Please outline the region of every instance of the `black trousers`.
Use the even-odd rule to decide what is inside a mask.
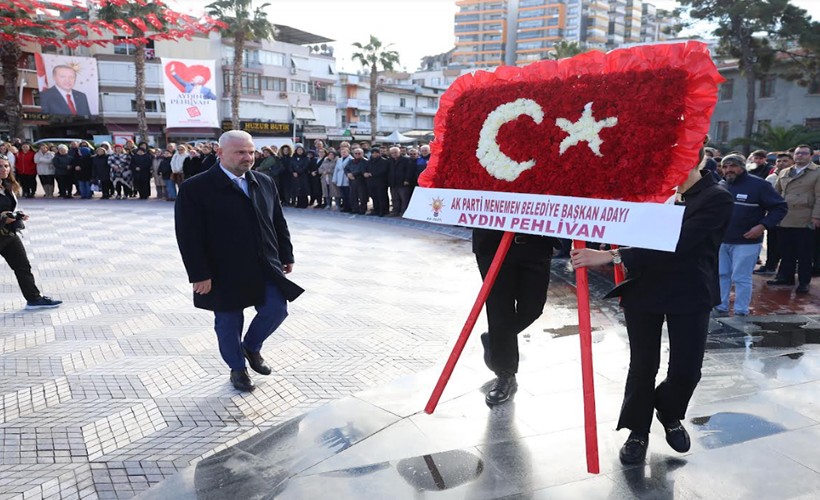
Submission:
[[[24,245],[17,235],[11,234],[12,235],[0,236],[0,253],[14,272],[23,295],[28,302],[38,301],[41,297],[41,294],[35,283],[31,268]]]
[[[778,227],[781,253],[781,265],[777,276],[784,281],[794,282],[795,271],[797,271],[799,285],[808,285],[811,281],[813,259],[815,239],[815,231],[807,228],[788,228]]]
[[[550,276],[550,261],[518,261],[508,257],[502,265],[496,280],[490,292],[485,306],[488,320],[489,348],[491,363],[497,373],[504,371],[517,374],[519,362],[517,335],[535,321],[542,313],[546,302]],[[484,255],[476,255],[476,259],[481,276],[485,278],[492,262],[494,256]]]
[[[37,187],[36,175],[27,175],[21,174],[17,176],[22,188],[22,193],[25,198],[29,198],[34,197],[35,192]]]
[[[387,179],[371,177],[366,180],[369,197],[373,199],[373,212],[379,215],[387,215],[389,212],[389,205],[388,188],[386,180]]]
[[[150,185],[151,179],[150,177],[148,178],[136,178],[134,182],[135,182],[135,187],[138,193],[140,199],[146,199],[150,197],[151,189]]]
[[[820,272],[820,230],[815,230],[815,241],[813,261],[813,274],[816,275]]]
[[[689,402],[700,379],[709,321],[709,312],[690,314],[670,314],[650,313],[624,308],[626,324],[630,347],[630,362],[623,403],[617,429],[627,428],[639,433],[648,434],[655,408],[659,409],[666,420],[683,420]],[[666,320],[669,335],[670,353],[666,378],[656,388],[655,381],[660,361],[661,333],[664,320]]]
[[[72,175],[57,175],[55,176],[58,186],[58,193],[60,197],[67,198],[71,198],[72,182]]]
[[[764,267],[770,271],[776,271],[781,258],[780,245],[778,232],[781,228],[775,227],[767,230],[767,234],[766,238],[767,244],[767,258]]]
[[[364,178],[360,177],[356,177],[350,180],[349,184],[350,190],[350,194],[351,208],[354,213],[365,214],[367,210],[367,205],[368,199],[366,183]]]

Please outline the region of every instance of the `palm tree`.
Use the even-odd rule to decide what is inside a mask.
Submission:
[[[578,43],[573,41],[569,42],[565,40],[562,40],[553,45],[553,51],[549,53],[549,58],[554,60],[572,57],[585,52],[586,50],[579,45]]]
[[[743,145],[748,148],[752,147],[765,149],[768,151],[784,151],[801,144],[809,144],[814,145],[820,143],[820,131],[808,129],[803,126],[797,125],[790,127],[764,125],[761,130],[754,133],[748,138],[739,138],[731,141],[731,145]]]
[[[137,142],[148,140],[148,130],[145,100],[145,46],[137,42],[134,53],[135,75],[135,98],[137,117]],[[157,3],[149,3],[142,5],[135,2],[117,6],[109,4],[99,10],[98,15],[100,20],[111,22],[116,19],[129,18],[136,18],[143,19],[150,14],[155,14],[161,21],[163,8]],[[146,33],[134,24],[133,38],[144,38]]]
[[[265,3],[253,10],[252,0],[217,0],[206,7],[209,15],[225,23],[228,26],[222,29],[223,36],[233,38],[234,42],[233,73],[230,87],[231,99],[232,129],[239,129],[239,100],[241,89],[241,81],[243,70],[243,61],[245,41],[252,40],[274,39],[276,28],[267,18],[267,14],[263,11],[271,4]]]
[[[19,66],[22,55],[22,42],[18,39],[11,40],[4,38],[0,40],[0,65],[4,82],[4,97],[3,102],[6,119],[9,125],[9,133],[12,138],[22,136],[22,105],[19,99],[18,92]],[[26,28],[7,24],[0,27],[0,32],[12,35],[19,35],[23,34],[37,36],[48,36],[52,34],[38,27]],[[0,9],[0,17],[6,18],[34,20],[29,13],[8,3],[4,3]]]
[[[378,71],[379,66],[386,71],[392,71],[395,66],[399,64],[399,54],[395,51],[388,49],[391,45],[383,46],[381,41],[374,36],[370,34],[370,42],[364,46],[358,42],[353,43],[353,46],[360,50],[352,55],[352,59],[361,63],[362,67],[370,70],[370,107],[371,143],[375,141],[375,137],[377,130],[377,102],[379,90],[377,82]]]

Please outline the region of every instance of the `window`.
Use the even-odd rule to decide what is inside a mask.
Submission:
[[[774,97],[775,89],[775,83],[776,77],[770,76],[760,81],[760,85],[759,98],[767,98]]]
[[[262,90],[270,91],[287,92],[287,82],[285,79],[270,77],[262,77]]]
[[[400,98],[400,107],[406,107],[406,98]]]
[[[115,54],[124,55],[133,55],[135,51],[135,45],[128,42],[128,38],[123,36],[115,36],[114,51]]]
[[[157,102],[153,101],[145,100],[145,108],[146,112],[157,112]],[[137,105],[136,100],[131,100],[131,109],[132,113],[137,111]]]
[[[716,140],[720,143],[727,143],[729,136],[729,121],[719,121],[717,124],[717,134]]]
[[[38,106],[40,106],[40,101],[39,90],[37,89],[32,89],[32,93],[31,93],[33,101],[33,105]]]
[[[252,73],[243,73],[241,77],[241,94],[248,95],[261,95],[261,75]],[[226,93],[231,93],[232,77],[232,71],[223,71],[223,85]]]
[[[285,54],[269,51],[263,50],[259,52],[259,62],[264,65],[279,66],[281,67],[285,65]]]
[[[721,84],[719,88],[719,101],[731,101],[733,97],[734,80],[727,78],[726,81]]]
[[[544,9],[532,9],[534,10],[519,11],[519,18],[539,17],[544,16],[545,12]]]
[[[292,80],[291,83],[291,91],[293,92],[307,94],[309,89],[309,83],[304,81],[300,81]]]
[[[536,30],[534,31],[530,31],[519,33],[518,38],[520,40],[530,39],[535,38],[540,38],[544,36],[544,31],[542,30]]]
[[[820,117],[816,117],[814,118],[807,118],[805,121],[805,127],[811,130],[820,130]]]
[[[759,132],[763,132],[766,130],[771,127],[771,120],[758,120],[756,126],[756,131]]]

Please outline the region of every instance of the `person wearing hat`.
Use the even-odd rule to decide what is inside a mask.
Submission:
[[[727,315],[729,310],[730,294],[733,285],[735,290],[734,311],[735,316],[748,316],[751,298],[753,270],[761,251],[764,231],[774,229],[787,214],[787,203],[775,190],[771,183],[747,171],[745,157],[738,153],[730,153],[722,159],[724,178],[721,184],[734,196],[734,204],[731,218],[719,252],[719,267],[721,303],[714,309],[717,315]]]

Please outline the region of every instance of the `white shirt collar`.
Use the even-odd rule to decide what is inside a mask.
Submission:
[[[228,170],[220,163],[219,165],[222,170],[229,178],[232,182],[235,182],[235,179],[239,178],[247,180],[244,173],[243,174],[242,176],[237,176]]]

